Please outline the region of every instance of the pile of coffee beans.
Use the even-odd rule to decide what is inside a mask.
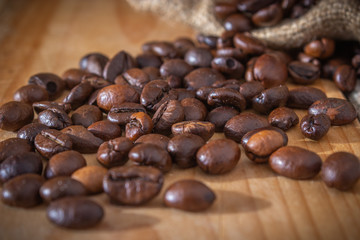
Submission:
[[[269,49],[247,34],[226,32],[218,38],[215,45],[208,44],[211,39],[205,36],[198,45],[189,38],[179,38],[172,42],[160,41],[147,42],[142,47],[143,53],[134,57],[122,50],[111,58],[99,53],[89,53],[80,59],[80,68],[67,69],[61,77],[51,73],[39,73],[30,77],[28,84],[15,92],[13,101],[3,104],[0,108],[0,128],[7,131],[17,131],[17,137],[8,139],[0,143],[0,180],[3,184],[1,198],[4,204],[26,208],[33,207],[44,202],[48,203],[47,215],[49,220],[57,225],[68,228],[89,228],[100,222],[104,215],[103,207],[84,196],[105,192],[113,204],[137,206],[145,204],[157,196],[163,187],[165,176],[175,165],[182,169],[198,166],[204,173],[215,175],[226,174],[235,168],[241,157],[240,143],[248,158],[255,163],[267,163],[277,174],[294,179],[307,179],[315,177],[320,171],[326,185],[342,190],[353,188],[360,176],[360,160],[351,153],[339,152],[330,155],[323,165],[321,159],[316,153],[297,147],[289,146],[286,131],[300,123],[300,130],[305,137],[318,141],[327,133],[331,126],[348,124],[356,119],[356,110],[347,100],[335,98],[328,98],[322,90],[308,86],[299,86],[291,90],[285,85],[289,76],[295,84],[311,84],[324,74],[330,74],[339,88],[346,92],[352,91],[356,78],[355,69],[360,67],[359,53],[352,60],[353,66],[328,58],[335,53],[335,42],[330,39],[315,40],[304,46],[304,52],[288,53]],[[197,180],[185,179],[174,183],[165,190],[163,201],[166,206],[187,211],[203,211],[211,207],[216,198],[215,192]],[[252,10],[259,17],[279,5],[268,5],[276,1],[255,1],[267,4]],[[83,154],[96,153],[99,166],[88,166]],[[300,121],[293,109],[308,109],[308,114]],[[225,139],[210,140],[215,132],[224,132]],[[60,99],[65,89],[69,90],[64,98]],[[321,69],[322,59],[328,59]]]

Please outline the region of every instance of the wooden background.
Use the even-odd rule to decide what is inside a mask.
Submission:
[[[46,205],[27,210],[9,207],[0,203],[0,240],[21,239],[67,239],[102,239],[277,239],[328,239],[360,239],[360,182],[351,191],[343,192],[327,188],[321,181],[319,176],[312,180],[304,181],[297,181],[278,176],[272,172],[266,164],[260,165],[251,163],[242,151],[241,159],[236,168],[228,174],[217,176],[210,176],[203,173],[197,168],[185,170],[174,169],[166,175],[164,188],[178,179],[191,178],[202,180],[216,192],[217,199],[214,205],[208,211],[201,213],[191,213],[165,208],[162,203],[163,190],[157,198],[142,207],[127,207],[110,205],[105,193],[90,197],[104,206],[106,215],[101,224],[92,229],[77,231],[58,228],[47,221],[45,213]],[[86,0],[0,0],[0,104],[10,101],[15,90],[26,83],[31,75],[40,72],[52,72],[60,75],[68,68],[77,67],[80,57],[89,52],[99,51],[111,56],[124,49],[134,55],[140,53],[141,44],[149,40],[173,40],[180,36],[194,37],[194,33],[189,27],[161,20],[151,14],[134,12],[125,1],[111,0],[104,1]],[[303,138],[298,126],[288,131],[290,145],[300,146],[317,152],[323,160],[334,151],[348,151],[360,156],[360,123],[356,121],[351,124],[340,127],[332,127],[326,136],[318,142]],[[330,81],[318,80],[314,85],[325,91],[329,97],[343,97]],[[0,141],[16,135],[14,133],[0,131]],[[95,155],[85,155],[89,165],[97,165]],[[300,118],[305,115],[306,111],[296,111]],[[213,138],[222,138],[223,134],[216,134]]]

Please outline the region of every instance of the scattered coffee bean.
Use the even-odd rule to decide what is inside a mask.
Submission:
[[[71,110],[71,105],[67,103],[62,103],[47,101],[39,101],[41,102],[36,102],[32,104],[33,107],[36,113],[38,114],[41,112],[50,108],[57,108],[67,113],[69,113]]]
[[[39,73],[30,77],[29,81],[27,82],[30,84],[34,84],[42,87],[46,89],[50,100],[54,100],[61,96],[61,95],[65,88],[65,81],[58,76],[54,74],[50,73]]]
[[[131,86],[123,85],[111,85],[106,87],[105,87],[100,90],[97,97],[97,105],[102,109],[106,111],[109,111],[112,107],[120,104],[126,102],[133,102],[138,103],[139,101],[139,95]]]
[[[195,98],[186,98],[180,101],[184,111],[184,119],[185,121],[189,121],[194,120],[201,121],[205,120],[207,113],[207,109],[205,105],[199,100]]]
[[[176,100],[171,100],[162,104],[159,108],[155,113],[152,120],[154,124],[154,130],[159,133],[166,135],[170,133],[172,125],[182,121],[183,119],[184,121],[184,109],[180,102]]]
[[[260,82],[256,81],[252,81],[250,82],[246,82],[240,85],[239,90],[240,94],[245,98],[247,105],[247,107],[250,107],[252,103],[252,98],[261,93],[264,89],[263,85]]]
[[[211,68],[199,68],[192,71],[184,77],[184,82],[185,88],[192,90],[196,90],[202,87],[209,86],[211,86],[214,82],[219,81],[225,81],[225,77],[220,73],[216,70]]]
[[[60,176],[71,176],[72,173],[81,168],[87,165],[85,158],[78,152],[71,150],[69,151],[64,151],[54,155],[50,159],[48,163],[45,168],[44,176],[48,179]]]
[[[42,185],[39,191],[41,196],[43,200],[47,202],[51,202],[61,198],[73,196],[83,196],[87,194],[87,191],[85,187],[81,183],[74,179],[68,176],[60,176],[48,180]]]
[[[283,16],[283,12],[280,3],[275,3],[261,9],[255,13],[252,17],[252,21],[256,26],[263,27],[267,27],[276,25],[279,21],[281,21]]]
[[[73,149],[78,151],[81,153],[96,153],[98,148],[103,142],[103,140],[95,136],[89,131],[87,129],[80,125],[75,125],[67,127],[61,130],[61,132],[69,136],[73,145]]]
[[[304,84],[302,85],[310,84],[314,83],[320,76],[320,68],[317,66],[311,63],[307,63],[298,61],[293,61],[288,65],[288,69],[291,76],[292,77],[294,82],[298,84]]]
[[[5,140],[0,142],[0,163],[2,162],[9,157],[13,156],[14,155],[20,154],[32,151],[33,150],[32,147],[28,141],[24,139],[18,138],[9,138]]]
[[[160,134],[156,134],[152,133],[151,134],[147,134],[140,137],[134,142],[137,143],[149,143],[160,146],[162,148],[165,150],[167,150],[167,147],[170,140],[168,137]]]
[[[196,67],[204,67],[202,68],[210,67],[213,57],[209,49],[198,47],[194,47],[187,51],[184,57],[185,62],[191,66]]]
[[[206,120],[214,124],[215,126],[215,132],[223,132],[224,127],[227,121],[233,117],[239,114],[239,111],[231,107],[225,106],[221,106],[223,107],[218,107],[210,111],[208,115]]]
[[[120,137],[108,141],[101,144],[97,152],[97,160],[103,165],[108,168],[124,165],[128,160],[128,154],[131,149],[134,145],[128,138],[124,137]]]
[[[45,129],[40,132],[35,138],[34,144],[37,150],[40,154],[46,158],[50,158],[54,155],[61,152],[71,150],[73,146],[73,144],[70,137],[66,134],[54,129]]]
[[[129,69],[136,67],[136,65],[135,61],[131,55],[124,51],[120,51],[120,52],[116,54],[113,58],[108,61],[104,68],[104,70],[103,74],[104,78],[113,83],[115,79],[118,75],[122,74]]]
[[[70,93],[67,95],[63,101],[63,103],[67,103],[71,105],[72,110],[74,110],[76,109],[86,102],[86,101],[90,96],[94,90],[94,89],[89,82],[82,82],[80,83],[71,89]]]
[[[175,76],[180,78],[181,79],[182,79],[189,73],[193,70],[193,68],[190,63],[190,65],[185,61],[181,59],[169,59],[162,64],[160,68],[160,72],[161,76],[165,78],[169,76]]]
[[[72,173],[71,177],[76,180],[82,183],[87,190],[89,194],[95,194],[103,192],[103,187],[102,182],[108,170],[106,168],[99,166],[87,166],[79,169]]]
[[[109,58],[101,53],[89,53],[81,58],[79,64],[80,68],[87,71],[87,72],[92,73],[97,75],[102,76],[106,64],[109,60]]]
[[[130,121],[130,117],[133,113],[142,112],[146,113],[146,109],[141,104],[137,103],[128,102],[124,102],[124,103],[117,105],[113,106],[108,113],[107,118],[110,121],[117,124],[121,125],[125,125]]]
[[[17,135],[18,138],[24,139],[28,141],[32,146],[34,145],[34,141],[37,134],[39,134],[42,130],[47,129],[48,129],[48,127],[40,123],[32,123],[25,125],[25,126],[18,130]]]
[[[101,111],[98,107],[91,105],[83,105],[75,110],[72,114],[71,117],[72,123],[75,125],[81,125],[87,128],[88,127],[92,124],[101,120],[102,120],[103,116],[102,112]]]
[[[248,34],[241,33],[237,33],[234,37],[234,39],[233,39],[235,47],[241,50],[246,54],[253,55],[258,55],[262,54],[265,50],[265,46],[258,40]]]
[[[138,66],[143,69],[144,68],[149,67],[160,68],[160,67],[162,64],[161,58],[155,55],[156,54],[148,53],[142,53],[144,54],[137,55],[135,59]]]
[[[48,109],[43,111],[39,113],[38,118],[39,123],[40,123],[50,128],[54,128],[55,129],[60,130],[69,126],[73,124],[69,116],[64,111],[59,109],[60,108],[50,108]]]
[[[281,86],[275,87],[267,89],[263,91],[258,95],[253,98],[252,103],[253,109],[260,113],[264,114],[268,114],[269,113],[274,109],[278,107],[281,107],[286,105],[288,97],[289,97],[289,91],[287,87],[288,86],[283,85]]]
[[[72,68],[67,70],[62,74],[62,77],[64,80],[68,89],[71,89],[81,83],[84,78],[94,76],[94,75],[84,70]]]
[[[195,47],[195,45],[192,39],[185,37],[179,37],[181,38],[177,38],[173,43],[173,45],[176,49],[178,53],[181,57],[183,57],[187,51],[194,47]]]
[[[130,139],[128,140],[134,141],[140,137],[140,136],[151,133],[153,129],[154,125],[152,120],[149,115],[143,112],[139,112],[137,113],[133,113],[130,117],[130,122],[126,124],[125,133],[126,137]]]
[[[123,73],[123,77],[129,85],[133,86],[133,87],[142,89],[150,80],[149,76],[142,70],[138,68],[132,68]]]
[[[103,140],[103,141],[107,141],[121,136],[122,132],[121,128],[116,124],[107,120],[103,120],[101,121],[95,122],[88,127],[87,130],[93,134],[94,136],[99,138]]]
[[[236,13],[229,15],[224,21],[223,25],[225,29],[225,30],[229,31],[240,32],[244,32],[248,31],[252,29],[252,25],[250,19],[245,16],[245,15],[239,13]]]
[[[237,91],[233,89],[225,88],[218,88],[216,89],[215,89],[209,93],[207,101],[208,105],[213,106],[223,106],[225,105],[233,107],[241,111],[245,110],[246,106],[246,101],[244,97]]]
[[[286,131],[292,127],[299,123],[299,119],[295,112],[292,109],[284,107],[280,107],[275,109],[269,114],[268,119],[269,124],[275,127],[277,127],[283,130],[284,131]]]
[[[304,50],[304,52],[308,55],[318,58],[323,59],[330,57],[334,52],[335,48],[335,44],[333,40],[326,38],[322,38],[319,40],[315,40],[305,45]]]
[[[300,87],[293,89],[289,91],[289,96],[287,102],[287,106],[292,108],[307,109],[315,102],[319,100],[327,98],[325,93],[319,89],[311,87],[306,86],[304,87]]]
[[[90,83],[90,85],[94,88],[92,89],[98,90],[103,88],[112,84],[112,83],[108,81],[101,77],[94,75],[96,76],[90,75],[92,76],[84,76],[81,81],[82,83],[86,82]]]
[[[356,79],[357,79],[355,70],[349,65],[342,65],[338,67],[334,73],[333,78],[333,79],[337,87],[342,91],[346,93],[352,92],[355,88],[356,84]]]
[[[34,117],[34,113],[32,108],[31,105],[21,102],[20,102],[11,101],[4,104],[0,107],[0,128],[7,131],[15,131],[19,129],[25,125],[32,122],[32,121]]]
[[[300,127],[301,131],[304,136],[313,140],[320,140],[329,130],[331,126],[331,122],[329,117],[325,114],[321,114],[315,115],[308,114],[303,117],[300,123]]]
[[[231,57],[217,57],[212,60],[211,65],[212,68],[217,70],[225,75],[230,78],[240,78],[243,76],[244,70],[244,66],[238,61],[235,58]]]
[[[204,121],[184,121],[182,122],[176,123],[172,125],[171,130],[174,135],[178,135],[186,133],[190,133],[201,136],[205,141],[207,141],[214,135],[215,129],[215,125],[212,123]]]
[[[47,91],[42,87],[37,85],[29,84],[31,85],[26,85],[22,87],[21,87],[14,93],[14,97],[13,97],[15,101],[24,102],[30,104],[34,103],[35,102],[48,100],[49,96]]]

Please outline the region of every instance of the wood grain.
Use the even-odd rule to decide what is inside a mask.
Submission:
[[[360,239],[360,182],[351,191],[343,192],[327,188],[318,175],[314,180],[297,181],[278,176],[272,172],[266,164],[253,164],[242,151],[241,159],[236,168],[228,174],[217,176],[206,175],[197,168],[182,170],[176,168],[166,175],[164,188],[159,196],[148,204],[139,208],[111,205],[105,194],[90,197],[104,206],[106,215],[102,223],[92,229],[84,231],[77,231],[58,228],[46,220],[45,205],[30,209],[11,208],[0,203],[0,239],[53,239],[88,239],[233,239],[335,239]],[[110,0],[106,1],[84,0],[54,0],[50,1],[2,0],[0,6],[0,98],[1,104],[12,99],[15,90],[26,83],[30,75],[40,72],[52,72],[60,75],[68,68],[77,67],[80,57],[89,52],[98,51],[111,56],[123,49],[134,55],[140,53],[142,43],[151,40],[173,40],[180,36],[194,37],[194,32],[188,27],[179,23],[166,22],[150,14],[134,12],[124,1]],[[217,199],[211,210],[201,213],[189,213],[163,207],[162,198],[165,188],[175,181],[184,178],[199,179],[216,191]],[[323,160],[334,151],[348,151],[360,156],[360,123],[356,121],[349,125],[331,128],[326,136],[318,142],[303,138],[298,126],[288,130],[289,144],[306,148],[318,153]],[[344,97],[329,80],[319,80],[313,85],[325,91],[329,97]],[[16,135],[15,133],[0,131],[0,141]],[[89,165],[98,165],[94,155],[85,155]],[[300,118],[305,115],[306,111],[296,110]],[[217,134],[212,138],[224,138],[223,134]]]

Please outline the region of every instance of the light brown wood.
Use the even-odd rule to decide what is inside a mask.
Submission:
[[[272,172],[266,164],[254,164],[242,153],[240,162],[231,173],[218,176],[207,175],[197,168],[182,170],[176,168],[166,175],[164,188],[159,196],[148,204],[139,207],[112,206],[105,194],[90,197],[104,206],[106,215],[102,223],[92,229],[81,231],[62,229],[55,226],[46,219],[46,205],[30,209],[13,208],[0,203],[0,239],[49,239],[53,240],[92,239],[225,239],[322,239],[326,240],[351,239],[360,239],[360,182],[351,191],[343,192],[327,188],[318,175],[314,180],[297,181],[278,176]],[[27,83],[29,76],[39,72],[52,72],[61,75],[67,68],[77,67],[80,57],[89,52],[98,51],[111,56],[123,49],[134,55],[141,53],[141,43],[151,40],[173,40],[180,36],[195,37],[193,32],[188,26],[166,22],[151,14],[134,12],[124,1],[110,0],[105,1],[57,0],[48,1],[10,0],[0,0],[0,100],[1,104],[12,99],[12,95],[17,88]],[[183,178],[192,178],[202,180],[216,192],[217,199],[214,205],[208,211],[200,213],[190,213],[164,207],[162,201],[162,196],[165,188],[175,181]],[[318,153],[323,160],[334,151],[348,151],[360,156],[360,125],[357,120],[347,126],[332,127],[326,136],[318,142],[305,139],[297,126],[288,131],[289,144],[306,148]],[[343,97],[331,81],[319,80],[313,85],[325,91],[329,97]],[[15,133],[0,131],[0,141],[16,135]],[[89,165],[98,165],[94,154],[85,156]],[[306,111],[296,110],[300,118],[305,115]],[[222,138],[224,134],[216,134],[213,138]]]

